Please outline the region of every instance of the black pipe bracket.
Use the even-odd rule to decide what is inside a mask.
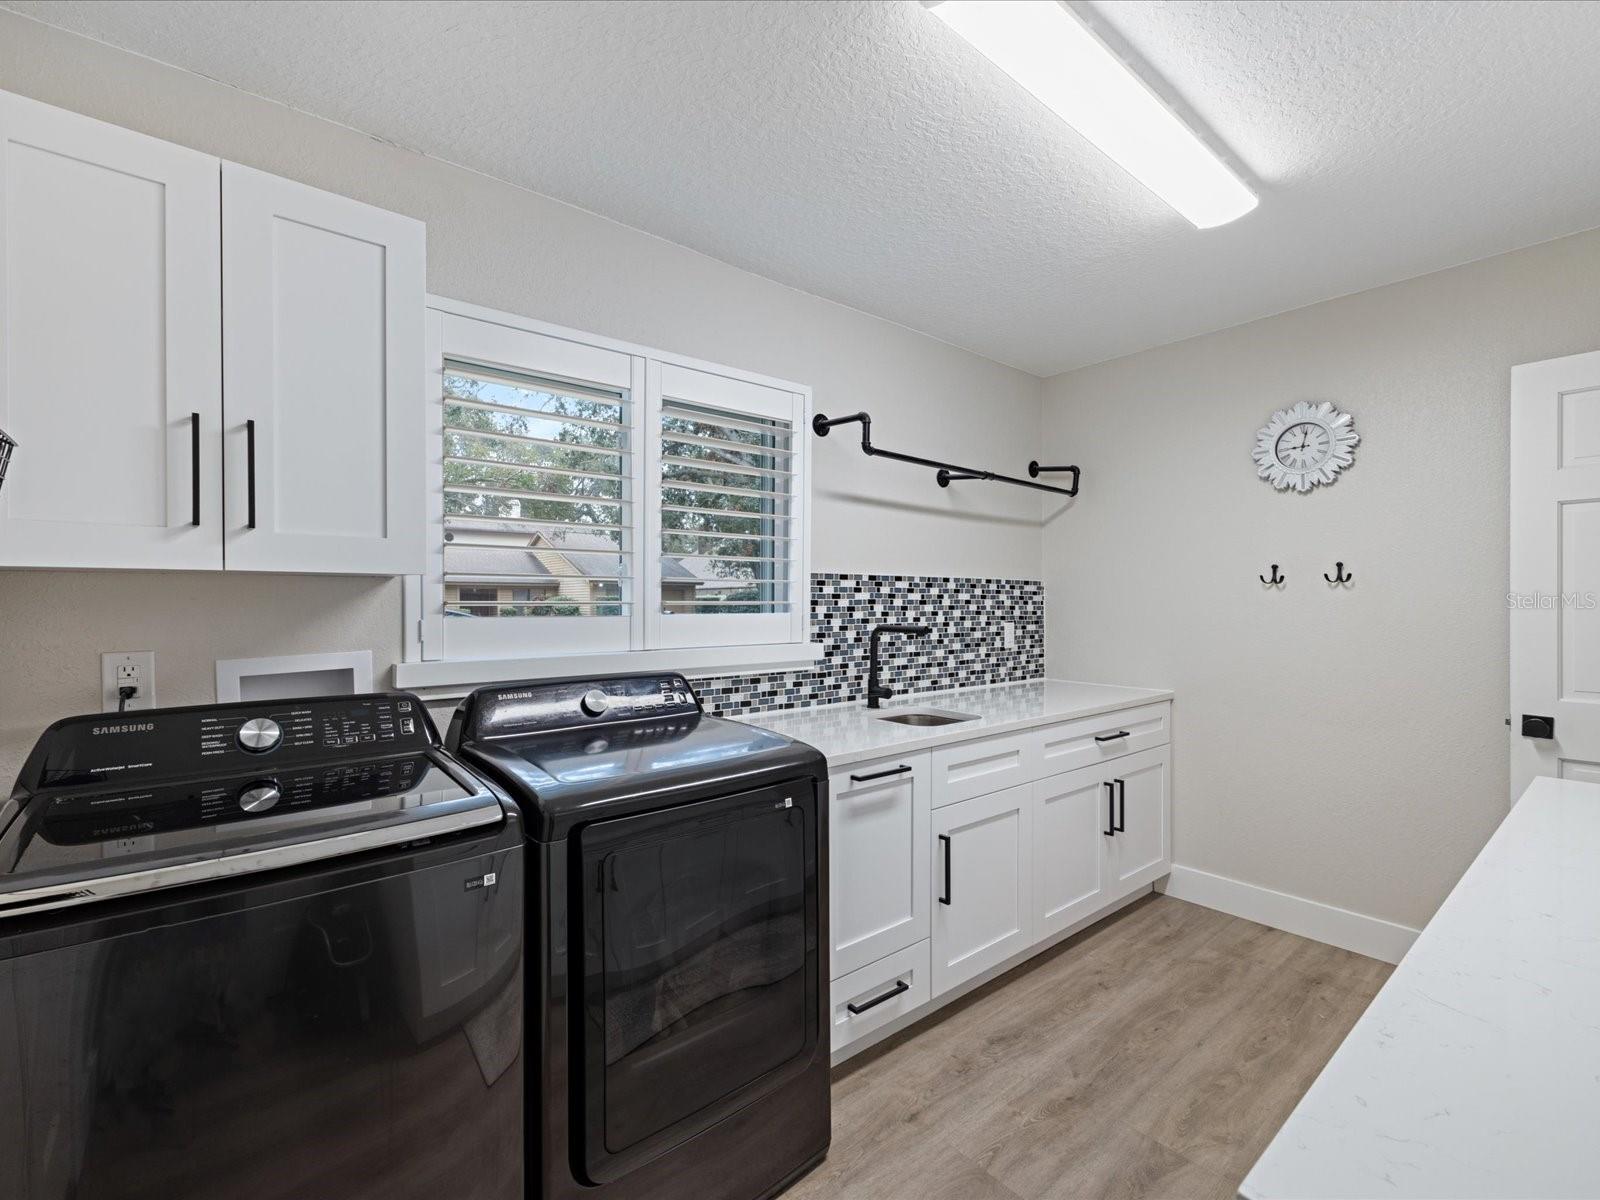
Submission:
[[[867,455],[934,469],[939,487],[947,487],[953,482],[976,480],[996,482],[1072,497],[1079,493],[1080,471],[1077,466],[1042,466],[1036,461],[1029,463],[1029,475],[1035,478],[1041,473],[1070,472],[1072,479],[1069,487],[1051,485],[980,469],[966,467],[894,451],[873,445],[871,438],[871,417],[864,411],[842,417],[829,418],[819,413],[812,418],[813,433],[824,438],[834,426],[852,423],[861,423],[861,450]]]

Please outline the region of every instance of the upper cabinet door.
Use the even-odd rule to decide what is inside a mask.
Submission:
[[[226,566],[231,570],[418,575],[425,570],[424,390],[425,226],[412,219],[231,163],[222,164],[226,501]]]
[[[19,443],[0,494],[0,566],[220,569],[222,565],[220,495],[220,344],[219,159],[7,93],[0,93],[0,426]]]

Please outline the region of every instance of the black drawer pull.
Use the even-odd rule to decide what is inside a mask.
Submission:
[[[891,990],[873,999],[859,1005],[853,1004],[846,1004],[847,1011],[853,1015],[859,1015],[877,1006],[887,1002],[910,990],[910,984],[905,980],[899,980]]]
[[[201,523],[201,491],[200,468],[201,448],[200,413],[191,412],[191,504],[192,510],[191,525],[198,527]]]
[[[247,449],[247,528],[254,530],[257,526],[256,507],[256,443],[254,418],[246,421]]]
[[[861,783],[903,774],[913,771],[912,765],[902,765],[897,767],[864,775],[851,774],[850,778],[852,782]]]
[[[1102,831],[1105,836],[1115,836],[1117,829],[1115,818],[1115,801],[1116,791],[1115,784],[1111,781],[1105,781],[1104,785],[1107,790],[1108,809],[1107,814],[1107,827]]]
[[[939,903],[948,906],[952,904],[952,881],[951,838],[947,835],[937,835],[943,846],[944,892],[939,898]]]
[[[1125,729],[1112,734],[1104,735],[1096,735],[1093,739],[1098,743],[1103,743],[1128,738],[1131,733]]]
[[[1125,832],[1126,802],[1126,780],[1120,778],[1115,781],[1118,793],[1118,815],[1114,827],[1117,832]]]

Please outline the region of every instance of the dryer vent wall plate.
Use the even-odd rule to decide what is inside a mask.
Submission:
[[[369,650],[225,660],[216,660],[216,698],[219,703],[331,696],[370,692],[372,688],[372,655]]]

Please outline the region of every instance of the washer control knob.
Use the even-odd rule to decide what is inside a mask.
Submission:
[[[583,712],[592,717],[598,717],[605,713],[609,705],[609,700],[606,694],[600,689],[591,689],[582,697],[581,706]]]
[[[267,780],[253,783],[247,786],[240,792],[238,800],[241,809],[250,813],[258,813],[265,812],[275,807],[281,798],[280,788],[275,781]]]
[[[243,723],[238,732],[237,739],[239,747],[251,753],[264,753],[275,749],[281,741],[282,731],[278,723],[270,718],[254,718]]]

